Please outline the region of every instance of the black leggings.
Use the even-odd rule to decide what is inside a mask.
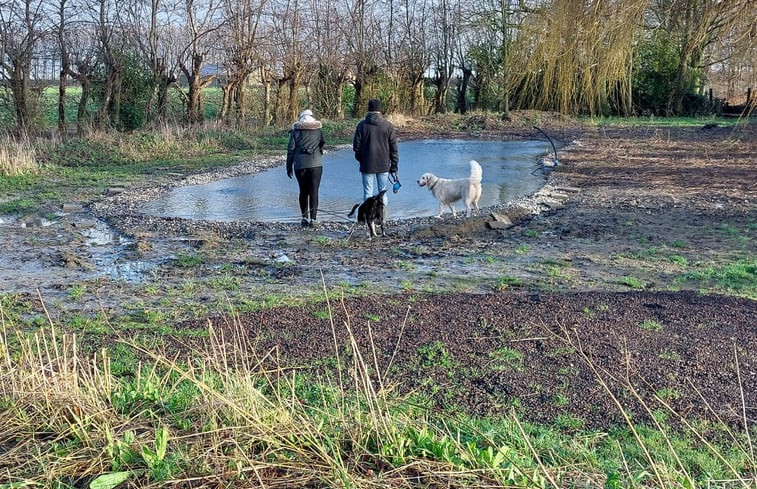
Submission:
[[[318,195],[322,172],[322,167],[295,169],[295,175],[300,189],[299,196],[299,204],[301,211],[302,218],[308,218],[308,209],[310,219],[316,219],[318,207]]]

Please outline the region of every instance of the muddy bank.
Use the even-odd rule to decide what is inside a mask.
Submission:
[[[327,284],[385,292],[408,290],[490,292],[506,288],[560,290],[629,290],[624,277],[632,277],[646,290],[700,288],[700,284],[679,280],[695,262],[725,263],[753,251],[755,139],[753,125],[735,132],[731,129],[619,129],[553,128],[550,133],[563,144],[557,168],[545,168],[545,186],[541,192],[470,217],[421,218],[388,222],[386,239],[370,241],[351,222],[329,221],[316,230],[302,230],[291,224],[235,222],[225,223],[156,218],[139,214],[140,205],[172,187],[255,172],[281,164],[283,156],[262,158],[230,169],[182,177],[158,186],[146,183],[128,188],[113,188],[97,202],[76,203],[53,217],[2,218],[0,273],[4,292],[40,293],[50,300],[65,298],[67,290],[76,285],[98,292],[99,300],[82,299],[78,304],[61,304],[76,310],[113,308],[113,314],[124,313],[124,296],[135,298],[135,302],[150,304],[157,299],[141,292],[146,286],[163,292],[159,295],[183,299],[176,289],[190,281],[201,289],[208,314],[222,296],[251,298],[270,294],[307,295]],[[505,138],[534,137],[529,131],[515,130],[477,136]],[[231,291],[210,282],[231,276],[234,283]],[[193,256],[191,267],[180,259]],[[423,133],[407,129],[409,138]]]

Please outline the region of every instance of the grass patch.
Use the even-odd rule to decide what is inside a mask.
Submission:
[[[654,116],[644,117],[630,117],[604,116],[602,117],[588,117],[579,119],[590,125],[600,127],[669,127],[674,128],[701,127],[707,124],[713,123],[723,127],[731,127],[745,124],[746,122],[738,119],[714,116],[698,117],[658,117]]]
[[[637,289],[642,289],[645,285],[643,281],[635,277],[629,276],[625,276],[620,279],[619,283],[630,288]]]
[[[675,283],[679,284],[686,283],[699,283],[701,288],[710,289],[752,299],[757,299],[757,258],[745,258],[720,267],[709,267],[676,276]]]
[[[495,290],[499,291],[503,291],[513,287],[518,287],[522,284],[519,278],[510,276],[503,276],[498,278],[497,277],[494,287]]]
[[[508,347],[500,347],[491,352],[489,356],[492,362],[492,369],[496,371],[505,371],[512,370],[519,371],[523,369],[523,355],[518,351]]]
[[[643,329],[649,331],[658,332],[662,330],[664,326],[660,322],[653,320],[644,320],[638,325]]]

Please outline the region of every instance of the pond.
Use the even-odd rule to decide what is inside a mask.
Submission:
[[[480,141],[458,140],[423,140],[399,143],[399,176],[402,186],[398,192],[389,194],[387,219],[403,219],[436,215],[439,205],[428,190],[417,185],[417,180],[423,173],[430,172],[445,178],[466,177],[470,171],[469,160],[476,159],[483,167],[483,193],[478,205],[483,208],[508,202],[537,191],[544,183],[545,177],[540,160],[544,155],[553,153],[548,141]],[[283,165],[259,173],[220,180],[205,184],[179,187],[156,200],[146,203],[142,210],[148,215],[185,218],[195,220],[277,222],[299,222],[298,191],[296,180],[287,178]],[[325,153],[324,168],[320,191],[319,221],[348,221],[347,215],[353,205],[362,201],[361,177],[352,150],[348,148]],[[464,204],[457,202],[456,209],[463,210]]]

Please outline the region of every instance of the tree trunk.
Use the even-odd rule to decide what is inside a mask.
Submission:
[[[219,119],[226,124],[230,124],[231,115],[232,107],[232,93],[234,89],[231,82],[227,80],[227,82],[222,88],[223,95],[221,109],[219,115]]]
[[[81,96],[78,104],[77,113],[77,134],[82,135],[89,133],[91,126],[88,115],[87,107],[90,95],[91,85],[88,75],[81,75],[77,78],[80,83],[82,88]]]
[[[468,68],[462,68],[463,74],[458,85],[455,112],[461,114],[465,114],[468,108],[467,103],[467,94],[469,82],[472,74],[472,70]]]
[[[263,124],[266,128],[271,125],[273,119],[271,109],[271,85],[270,81],[265,81],[263,85],[263,90],[264,94],[263,99]]]
[[[116,127],[122,128],[123,124],[121,117],[122,82],[120,69],[114,72],[113,89],[110,108],[110,120],[115,121]]]
[[[246,93],[243,81],[242,83],[238,82],[235,91],[235,97],[234,97],[236,108],[236,116],[235,120],[238,127],[243,127],[246,116]]]
[[[354,82],[354,97],[352,109],[351,114],[353,118],[360,118],[363,114],[363,108],[365,104],[364,96],[363,91],[363,85],[362,81],[357,77]]]
[[[159,125],[162,125],[166,123],[168,102],[168,88],[171,82],[166,75],[160,79],[158,86],[156,114],[156,120]]]
[[[434,100],[434,113],[443,114],[447,112],[446,102],[449,85],[449,79],[445,73],[441,73],[435,80],[434,82],[437,88]]]
[[[59,135],[64,139],[67,135],[65,109],[67,82],[68,67],[66,62],[63,62],[59,77],[58,100],[58,113],[57,126]]]
[[[30,112],[28,102],[29,81],[27,75],[28,69],[25,70],[21,64],[14,64],[11,74],[10,84],[14,103],[17,125],[19,132],[24,133],[30,128],[31,122]]]
[[[340,120],[344,118],[343,99],[343,95],[345,84],[344,80],[341,77],[336,87],[337,92],[336,93],[336,102],[335,115],[336,119]]]
[[[298,94],[300,75],[297,73],[293,73],[289,79],[288,108],[288,120],[296,120],[298,116],[299,112],[299,99]]]
[[[113,94],[115,79],[115,72],[111,69],[106,78],[104,86],[102,99],[99,106],[96,125],[99,130],[103,130],[110,126],[110,120],[109,118],[111,101]]]

